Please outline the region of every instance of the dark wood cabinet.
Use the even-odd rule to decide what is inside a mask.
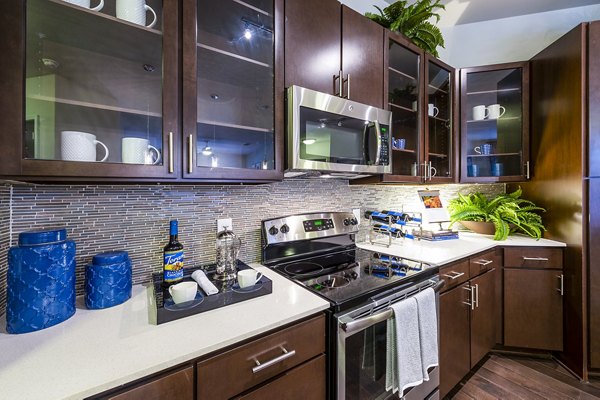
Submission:
[[[504,253],[504,345],[508,346],[548,350],[563,350],[563,297],[565,289],[563,270],[563,250],[559,248],[527,247],[505,248]]]
[[[133,388],[121,393],[102,398],[108,400],[137,400],[141,399],[148,400],[168,400],[172,399],[183,400],[194,400],[194,370],[191,366],[183,369],[152,380],[139,386]]]
[[[330,94],[342,96],[361,103],[383,108],[383,76],[384,28],[358,13],[334,0],[285,0],[285,87],[295,85]]]
[[[472,308],[470,324],[471,331],[470,338],[470,364],[471,368],[475,366],[494,346],[496,342],[496,307],[495,284],[495,268],[470,280],[470,285],[471,291],[474,291],[475,306]]]
[[[461,165],[460,182],[489,182],[522,181],[530,179],[529,130],[529,62],[522,62],[461,69],[460,76],[461,94],[460,98],[461,114]]]
[[[442,398],[468,373],[471,368],[470,359],[470,325],[469,321],[470,313],[469,297],[470,289],[469,284],[463,284],[440,294],[439,300],[440,324],[440,343],[439,347],[440,361],[440,398]]]

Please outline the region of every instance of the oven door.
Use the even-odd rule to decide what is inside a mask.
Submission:
[[[387,305],[401,300],[417,292],[418,288],[413,287],[402,293],[395,293],[388,298],[377,300],[375,305],[371,304],[359,307],[345,314],[336,314],[337,330],[337,382],[336,386],[337,398],[350,400],[357,399],[399,399],[398,395],[386,390],[386,344],[387,320],[392,316]],[[403,398],[407,400],[436,399],[439,383],[439,367],[434,367],[429,370],[430,379],[418,386],[411,388]],[[438,300],[437,294],[441,285],[436,279],[432,279],[418,285],[421,289],[433,286],[436,290],[436,304]]]
[[[292,86],[288,90],[288,170],[316,170],[323,171],[378,174],[391,172],[390,154],[391,148],[391,112],[337,97],[298,87]]]

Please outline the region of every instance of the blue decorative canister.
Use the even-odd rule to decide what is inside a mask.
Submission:
[[[19,245],[8,250],[7,299],[7,332],[16,334],[35,331],[50,327],[66,320],[75,313],[75,257],[76,249],[75,242],[67,239],[66,229],[36,230],[19,234]]]
[[[132,268],[131,261],[126,251],[115,251],[101,253],[93,257],[92,263],[86,267],[85,280],[85,302],[88,309],[99,309],[111,307],[122,303],[131,297],[132,289]]]

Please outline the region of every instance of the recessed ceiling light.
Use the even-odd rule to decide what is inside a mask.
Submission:
[[[250,40],[252,37],[252,32],[249,28],[245,29],[244,33],[244,37],[248,40]]]
[[[311,145],[315,143],[316,141],[316,139],[309,138],[311,139],[304,139],[303,142],[305,145]]]

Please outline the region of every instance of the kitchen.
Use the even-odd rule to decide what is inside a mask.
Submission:
[[[196,183],[203,181],[204,185],[188,184],[182,179],[178,179],[178,184],[169,184],[169,162],[160,162],[156,165],[129,165],[125,168],[110,157],[118,156],[119,144],[106,143],[111,152],[109,158],[110,163],[98,169],[89,163],[29,160],[21,166],[7,160],[3,174],[8,179],[18,181],[55,181],[51,184],[34,185],[8,182],[0,188],[2,231],[0,238],[3,247],[0,255],[2,259],[0,281],[5,282],[7,262],[5,257],[9,246],[16,245],[19,233],[33,229],[50,227],[59,225],[67,228],[69,237],[77,243],[77,295],[83,294],[83,277],[85,266],[97,253],[119,249],[128,249],[133,262],[133,284],[149,283],[151,272],[159,272],[162,264],[162,249],[166,242],[169,219],[179,220],[180,239],[185,248],[186,266],[210,264],[215,262],[215,245],[216,219],[231,218],[234,230],[243,242],[239,258],[248,263],[261,262],[261,221],[285,215],[333,210],[346,211],[358,208],[363,211],[374,210],[396,209],[402,206],[407,210],[415,210],[421,207],[416,191],[426,187],[439,189],[444,203],[454,198],[458,192],[468,191],[471,186],[463,184],[434,185],[435,180],[419,187],[416,177],[409,181],[415,184],[401,186],[349,185],[347,180],[290,180],[260,185],[225,185],[226,181],[243,181],[254,183],[281,179],[279,166],[283,160],[283,151],[274,151],[272,144],[274,140],[260,125],[263,121],[257,116],[257,120],[251,123],[234,123],[234,125],[255,125],[260,135],[251,136],[247,129],[242,132],[245,137],[260,137],[247,147],[264,151],[260,156],[248,161],[248,165],[256,165],[261,169],[265,160],[267,168],[263,174],[246,172],[245,179],[240,178],[239,172],[224,168],[202,169],[202,161],[212,165],[214,157],[201,158],[201,151],[189,157],[187,153],[189,137],[183,133],[204,130],[192,142],[208,154],[210,146],[215,153],[219,150],[212,140],[216,135],[230,135],[240,145],[246,141],[228,132],[216,132],[212,130],[219,124],[208,124],[190,125],[202,120],[206,122],[211,119],[227,120],[228,114],[220,115],[217,105],[235,102],[227,94],[226,88],[219,92],[207,92],[202,96],[203,104],[190,103],[185,99],[196,98],[195,87],[200,87],[200,79],[186,74],[190,68],[181,71],[176,51],[178,46],[168,46],[167,43],[183,43],[183,63],[194,62],[189,58],[200,60],[207,54],[189,55],[188,29],[181,34],[175,27],[180,23],[172,15],[163,11],[164,18],[163,27],[164,62],[163,83],[164,96],[162,127],[156,117],[162,106],[146,101],[156,97],[143,92],[142,99],[131,99],[126,86],[120,92],[112,83],[111,89],[127,98],[124,104],[133,103],[144,111],[153,110],[149,112],[133,114],[129,121],[117,122],[126,125],[141,125],[135,116],[150,114],[153,118],[144,119],[140,129],[151,131],[150,136],[153,140],[160,136],[162,146],[155,146],[163,153],[174,146],[166,145],[171,141],[180,152],[176,157],[166,157],[162,154],[163,160],[173,160],[172,168]],[[482,22],[475,20],[445,31],[446,49],[441,49],[442,60],[456,68],[507,62],[528,60],[582,21],[600,19],[600,14],[592,2],[581,2],[582,8],[545,10],[544,19],[527,10],[519,17],[510,20],[510,29],[502,26],[508,22],[502,19]],[[31,119],[29,115],[24,116],[22,110],[16,110],[14,98],[24,98],[23,84],[16,85],[12,82],[22,82],[25,59],[20,67],[10,56],[1,61],[7,75],[4,92],[15,96],[3,96],[3,109],[15,110],[5,117],[4,132],[19,132],[23,130],[23,121]],[[187,358],[169,360],[169,365],[158,368],[159,363],[139,370],[129,377],[119,376],[111,387],[104,386],[92,393],[87,391],[82,397],[92,395],[155,373],[212,352],[210,346],[217,338],[203,337],[196,332],[187,332],[184,341],[188,348],[196,337],[202,344],[203,354],[196,353],[191,348]],[[5,2],[2,14],[6,19],[3,29],[9,30],[11,39],[22,27],[23,11],[13,5],[23,2]],[[90,311],[78,309],[75,316],[61,324],[37,334],[42,335],[46,332],[68,330],[69,324],[77,324],[80,315],[87,313],[95,320],[94,313],[105,313],[113,310]],[[503,183],[483,183],[483,179],[470,179],[477,184],[474,189],[490,195],[496,195],[506,190]],[[85,350],[68,348],[69,343],[65,342],[63,352],[77,354],[81,362],[75,370],[89,370],[95,361],[84,358]],[[0,137],[3,147],[14,154],[23,154],[22,145],[7,133]],[[284,106],[284,92],[280,91],[272,102],[276,114],[281,114]],[[108,94],[99,90],[93,102],[106,103],[111,107],[117,107]],[[536,32],[536,40],[525,42],[513,36],[531,30]],[[92,55],[89,60],[80,60],[88,71],[98,72],[93,62],[103,59]],[[274,317],[264,324],[271,327],[265,330],[283,326],[293,321],[278,320]],[[195,24],[195,13],[182,13],[183,25],[187,27]],[[102,112],[92,120],[109,126],[116,123]],[[154,341],[150,344],[141,342],[132,350],[137,356],[152,345],[162,345]],[[55,110],[69,112],[83,100],[76,97],[77,104],[60,103]],[[4,365],[20,366],[19,361],[26,362],[24,352]],[[6,287],[3,283],[0,287],[0,303],[3,309],[6,296]],[[188,320],[196,318],[196,331],[201,330],[205,320],[201,314]],[[122,335],[134,334],[129,329],[139,329],[138,325],[128,326],[123,325]],[[362,13],[369,10],[365,4],[357,2],[356,8]],[[283,120],[275,120],[276,132],[283,131]],[[76,130],[82,121],[65,121],[74,128],[62,128]],[[164,1],[163,8],[176,9],[174,1]],[[489,40],[478,40],[486,36],[472,37],[474,32],[486,32]],[[279,28],[275,23],[275,46],[283,46],[278,41],[284,38],[276,36]],[[204,52],[212,51],[206,47],[216,47],[211,43],[206,43],[199,47]],[[114,2],[111,10],[107,0],[106,14],[115,15]],[[37,48],[43,54],[58,50],[50,48]],[[205,322],[212,325],[222,323],[215,317]],[[52,60],[46,60],[45,64],[42,68],[52,68]],[[575,365],[582,364],[581,368],[587,368],[585,357]],[[130,307],[139,306],[139,301],[123,304]],[[148,63],[147,69],[156,68],[160,63]],[[160,329],[169,329],[172,334],[177,332],[177,328],[166,328],[164,324]],[[8,46],[18,46],[18,39],[4,45]],[[275,64],[281,68],[285,61],[275,59]],[[225,325],[227,331],[236,330],[235,325]],[[127,177],[136,183],[120,184]],[[3,333],[2,342],[14,338]],[[22,335],[25,341],[29,337],[35,337],[35,333]],[[99,160],[103,157],[102,147],[98,147]],[[44,375],[43,367],[32,369]],[[226,157],[219,157],[218,162],[228,162]],[[148,13],[147,25],[151,23],[152,14]],[[460,176],[467,177],[466,165]],[[252,25],[261,34],[269,33]],[[322,75],[327,75],[328,82],[332,79],[327,70]],[[250,312],[250,305],[245,303],[244,310]],[[194,158],[197,162],[192,164],[191,172],[189,161]],[[39,346],[32,344],[24,347],[34,349]],[[92,88],[98,89],[98,84],[91,81]],[[100,346],[111,346],[105,342],[98,342]],[[71,16],[79,9],[70,8]],[[159,9],[154,3],[148,2],[155,10]],[[179,88],[180,80],[184,82],[183,89]],[[77,378],[78,373],[70,373],[71,377]],[[225,347],[234,343],[233,342],[220,344]],[[83,114],[78,118],[86,118],[90,114]],[[40,85],[51,84],[45,82],[36,82]],[[260,318],[264,318],[264,311],[259,313]],[[86,390],[91,389],[94,384],[90,383]],[[51,386],[52,380],[43,382]],[[43,178],[31,180],[31,176]],[[584,349],[579,349],[579,353],[586,353]],[[183,323],[184,319],[171,324]],[[192,47],[196,48],[194,36]],[[220,98],[212,99],[214,93]],[[124,358],[123,364],[131,362]],[[178,117],[181,108],[183,117]],[[48,374],[48,379],[57,379]],[[56,60],[63,65],[66,61]],[[97,5],[93,0],[91,8]],[[276,72],[276,80],[281,78]],[[466,2],[453,2],[459,5]],[[191,70],[199,67],[194,64]],[[254,328],[248,325],[249,332]],[[166,349],[158,352],[168,353]],[[16,50],[12,47],[11,55]],[[205,73],[200,68],[199,74]],[[259,104],[264,104],[262,97]],[[29,366],[28,373],[33,373]],[[42,380],[36,376],[35,381]],[[354,88],[355,82],[350,79]],[[157,90],[154,84],[151,89]],[[275,154],[268,157],[264,154]],[[577,371],[581,377],[583,372]],[[276,2],[280,7],[282,2]],[[48,74],[48,69],[42,71]],[[175,133],[169,137],[169,132]],[[0,371],[0,377],[5,373]],[[382,7],[388,6],[383,2]],[[131,40],[138,40],[137,36]],[[97,137],[101,141],[105,138]],[[177,10],[174,15],[179,15]]]

